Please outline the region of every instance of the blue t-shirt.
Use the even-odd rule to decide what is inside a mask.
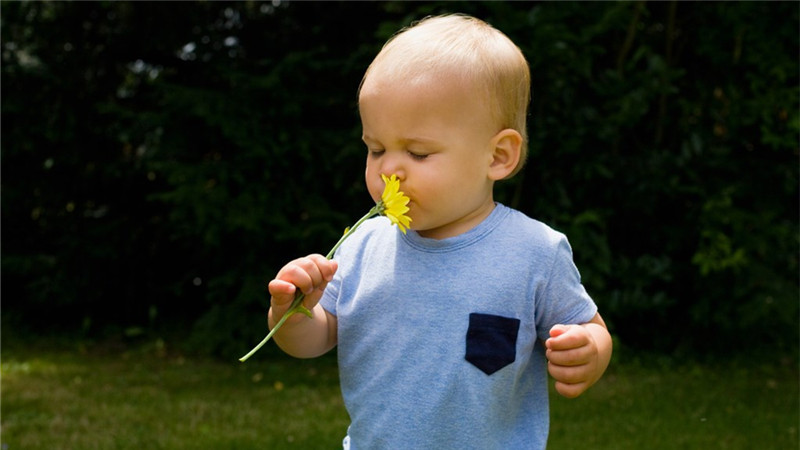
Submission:
[[[598,310],[583,287],[565,236],[511,208],[499,204],[479,226],[461,235],[443,240],[427,239],[410,230],[404,235],[384,217],[368,220],[342,245],[336,255],[340,267],[324,293],[320,304],[338,318],[338,354],[343,398],[351,419],[346,439],[351,449],[433,449],[437,448],[516,449],[545,449],[549,426],[547,362],[542,342],[549,337],[549,329],[556,324],[588,323]]]

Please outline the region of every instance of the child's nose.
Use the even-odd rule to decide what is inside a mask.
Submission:
[[[400,181],[404,181],[406,177],[405,166],[400,155],[386,155],[383,161],[380,172],[388,177],[394,174]]]

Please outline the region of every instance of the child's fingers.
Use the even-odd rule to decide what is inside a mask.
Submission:
[[[552,328],[550,333],[552,337],[546,341],[546,357],[551,364],[560,366],[571,367],[583,365],[590,361],[593,355],[592,340],[591,336],[585,328],[578,325],[557,325]]]
[[[297,289],[294,284],[281,280],[276,279],[271,281],[268,286],[269,291],[274,303],[279,304],[290,303],[293,299]]]
[[[548,371],[552,377],[556,380],[555,387],[560,394],[568,398],[573,398],[578,396],[590,387],[593,382],[592,375],[595,371],[595,366],[590,360],[578,365],[561,365],[549,360],[548,365]]]
[[[338,267],[338,263],[336,261],[327,259],[321,255],[315,254],[308,257],[316,266],[325,282],[331,281]]]
[[[274,280],[269,283],[269,290],[275,304],[281,305],[292,301],[297,291],[303,292],[308,298],[307,305],[311,305],[332,278],[338,266],[337,262],[328,260],[321,255],[310,255],[292,261],[284,266],[279,272]]]
[[[585,363],[578,365],[562,365],[549,360],[548,365],[548,371],[552,377],[556,380],[555,387],[557,391],[563,396],[569,398],[573,398],[578,396],[590,386],[589,379],[591,368],[590,364]]]
[[[554,338],[559,336],[565,333],[569,330],[569,326],[565,325],[557,324],[552,327],[549,332],[551,338]]]
[[[572,384],[564,383],[557,381],[555,384],[555,388],[558,393],[563,396],[567,398],[576,398],[588,389],[589,385],[585,382]]]
[[[552,350],[548,349],[546,352],[546,357],[551,364],[560,366],[569,367],[584,365],[591,360],[591,350],[588,346],[584,346],[573,349],[565,350]]]
[[[568,384],[575,384],[587,381],[586,380],[586,369],[585,365],[577,366],[565,366],[557,365],[551,362],[548,365],[548,371],[554,379],[560,382]]]
[[[562,395],[569,398],[577,397],[596,381],[598,348],[593,336],[587,327],[579,325],[556,325],[550,331],[550,338],[545,342],[546,348],[546,356],[548,360],[548,371],[556,381],[555,389]]]
[[[567,350],[584,346],[588,344],[590,339],[588,331],[579,325],[555,325],[550,331],[551,338],[547,339],[545,343],[547,349],[554,350]]]
[[[290,282],[299,288],[301,292],[307,294],[313,291],[315,285],[320,284],[323,278],[321,273],[316,264],[308,258],[300,258],[286,266],[279,274],[279,279]]]
[[[308,294],[332,276],[330,262],[320,255],[310,255],[310,256],[299,258],[285,265],[279,272],[276,279],[291,283],[298,287],[303,293]]]

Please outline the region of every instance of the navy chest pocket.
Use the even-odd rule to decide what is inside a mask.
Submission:
[[[519,319],[505,317],[494,315],[475,313],[471,313],[469,317],[469,325],[466,338],[466,360],[488,375],[492,374],[515,361],[516,354],[516,345],[520,323]]]

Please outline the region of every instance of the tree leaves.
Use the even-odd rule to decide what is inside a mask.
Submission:
[[[245,343],[261,334],[266,294],[258,280],[268,280],[287,259],[330,246],[369,199],[363,184],[363,156],[355,94],[363,72],[386,38],[405,25],[428,14],[459,11],[479,16],[510,36],[521,47],[532,68],[533,100],[529,116],[530,160],[522,173],[497,187],[497,198],[569,234],[586,284],[617,336],[631,345],[672,351],[678,341],[693,349],[697,337],[717,349],[743,334],[787,348],[796,344],[796,318],[798,194],[798,5],[793,3],[610,3],[442,2],[292,3],[6,2],[2,17],[3,223],[4,319],[15,317],[36,329],[55,326],[78,331],[84,323],[148,327],[150,307],[158,309],[160,321],[198,323],[197,330],[240,335]],[[761,327],[779,312],[782,327]],[[220,351],[232,341],[203,343]],[[57,320],[40,317],[46,307]]]

